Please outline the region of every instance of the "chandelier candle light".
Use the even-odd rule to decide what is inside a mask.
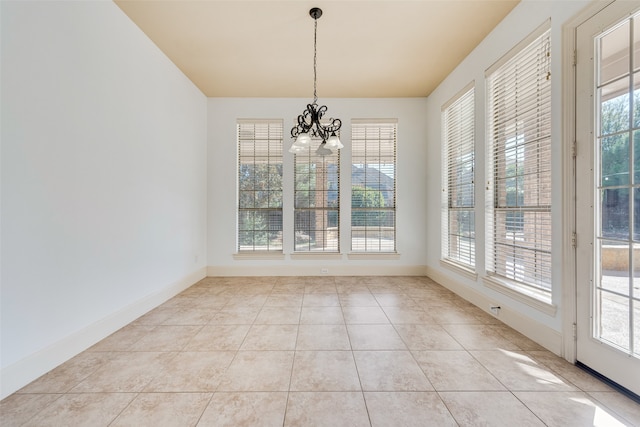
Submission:
[[[291,130],[291,136],[294,140],[288,152],[296,154],[304,152],[309,149],[311,142],[311,137],[321,138],[322,142],[316,151],[316,154],[324,156],[344,147],[336,133],[341,127],[341,120],[330,118],[324,126],[321,121],[327,110],[327,106],[318,106],[317,99],[317,21],[322,15],[322,10],[319,8],[313,8],[308,12],[314,20],[314,96],[313,103],[308,105],[302,114],[298,116],[296,125]]]

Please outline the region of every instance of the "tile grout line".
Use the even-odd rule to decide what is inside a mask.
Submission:
[[[135,395],[123,409],[107,424],[107,426],[111,426],[132,404],[142,392],[140,390],[139,392],[135,393]]]
[[[368,404],[364,394],[364,389],[362,383],[362,379],[355,358],[353,346],[351,340],[351,336],[349,333],[349,329],[346,322],[346,317],[345,320],[345,328],[347,332],[347,337],[349,341],[350,351],[351,357],[358,377],[358,381],[360,386],[360,394],[362,398],[365,408],[367,415],[368,420],[370,427],[372,424],[371,417]],[[344,317],[344,307],[341,300],[339,299],[340,304],[343,312],[343,319]]]

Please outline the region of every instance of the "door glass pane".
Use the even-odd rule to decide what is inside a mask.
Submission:
[[[633,65],[634,70],[640,69],[640,16],[633,17],[634,29],[633,39],[634,59],[634,67]]]
[[[634,165],[633,184],[640,184],[640,131],[634,131],[633,134]]]
[[[609,342],[627,351],[629,350],[629,299],[606,291],[598,291],[598,300],[600,308],[599,324],[600,330],[600,338]]]
[[[615,189],[605,189],[601,190],[601,237],[612,239],[629,240],[629,192],[628,188],[617,188]]]
[[[632,287],[630,296],[640,297],[640,244],[634,242],[633,246],[633,266],[631,270],[633,273]]]
[[[634,352],[638,358],[640,355],[640,300],[637,299],[632,301],[634,307],[633,310],[634,318],[633,325],[634,347]],[[634,287],[639,285],[634,278]],[[639,287],[635,289],[640,289]]]
[[[630,124],[629,113],[629,78],[624,78],[602,87],[600,91],[600,134],[604,136],[609,135],[629,129]]]
[[[633,128],[640,128],[640,72],[633,75]]]
[[[609,33],[600,39],[599,85],[622,76],[629,71],[629,37],[630,25],[628,21]]]
[[[628,133],[624,133],[608,137],[602,138],[600,151],[601,159],[601,168],[602,186],[606,187],[623,185],[629,183],[629,137]]]
[[[634,188],[633,192],[634,196],[634,207],[633,205],[634,224],[633,241],[640,241],[640,188]]]
[[[601,241],[600,246],[601,271],[600,286],[604,289],[624,295],[629,295],[629,271],[630,273],[629,258],[630,252],[628,244],[617,241]]]

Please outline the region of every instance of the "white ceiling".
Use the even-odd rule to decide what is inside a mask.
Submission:
[[[318,20],[317,89],[319,97],[426,97],[515,6],[519,0],[324,0],[318,1],[296,0],[114,0],[117,4],[186,75],[209,97],[313,97],[313,39],[314,23],[308,12],[313,6],[323,9],[323,16]]]

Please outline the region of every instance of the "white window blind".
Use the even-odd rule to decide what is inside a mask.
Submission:
[[[321,142],[320,138],[312,138],[311,148],[306,152],[296,154],[294,164],[294,189],[295,211],[294,215],[295,247],[295,252],[339,252],[339,203],[340,199],[339,184],[340,169],[339,164],[340,159],[339,150],[335,150],[332,154],[324,156],[318,155],[314,152]]]
[[[443,108],[442,114],[444,137],[444,161],[443,216],[445,220],[442,238],[442,257],[447,260],[455,262],[471,269],[475,269],[475,252],[474,177],[475,161],[474,150],[475,146],[474,105],[474,89],[472,84]]]
[[[238,120],[237,125],[238,149],[238,240],[237,247],[238,251],[282,251],[282,206],[283,124],[282,120]]]
[[[351,146],[352,150],[351,225],[351,251],[356,252],[396,252],[396,151],[397,119],[389,120],[352,120],[352,137]]]
[[[487,227],[486,269],[489,275],[519,285],[550,293],[551,287],[551,86],[550,59],[550,26],[545,25],[502,60],[500,64],[488,71],[487,79],[488,97],[488,190],[486,211]]]

